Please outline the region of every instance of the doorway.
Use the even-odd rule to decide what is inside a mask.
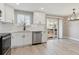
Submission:
[[[57,38],[58,38],[58,19],[51,18],[47,18],[47,27],[48,35],[48,39]]]
[[[63,34],[63,21],[57,18],[47,18],[47,30],[48,36],[48,40],[51,39],[57,39],[62,38]]]

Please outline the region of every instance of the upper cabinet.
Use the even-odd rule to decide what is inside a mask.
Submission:
[[[11,23],[15,22],[14,21],[14,8],[13,8],[10,6],[6,4],[0,4],[0,8],[1,14],[0,12],[1,17],[0,15],[0,21]]]
[[[33,24],[46,24],[46,20],[45,13],[43,12],[34,12],[33,15]]]
[[[5,9],[4,4],[0,3],[0,12],[1,10],[0,17],[0,21],[5,21]]]
[[[5,5],[5,16],[6,22],[8,22],[13,23],[14,21],[14,10],[11,6]]]

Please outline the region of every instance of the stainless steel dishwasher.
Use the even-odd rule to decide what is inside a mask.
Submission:
[[[40,31],[33,31],[32,34],[32,44],[40,44],[42,41],[42,32]]]

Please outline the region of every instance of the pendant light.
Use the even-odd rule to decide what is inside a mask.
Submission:
[[[73,7],[73,11],[72,15],[67,19],[70,20],[77,20],[77,15],[75,11],[77,10],[74,8]]]

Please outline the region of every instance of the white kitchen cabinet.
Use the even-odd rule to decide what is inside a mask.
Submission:
[[[32,44],[32,32],[28,32],[30,31],[26,32],[20,32],[12,33],[11,46],[12,48],[17,47],[23,46],[27,45]]]
[[[46,18],[45,13],[41,12],[34,12],[33,15],[33,24],[46,24]]]
[[[47,36],[47,31],[43,31],[42,34],[42,43],[47,42],[48,37]]]
[[[0,9],[2,12],[2,16],[0,17],[0,21],[4,22],[13,23],[14,21],[14,8],[13,8],[10,6],[6,4],[2,3],[0,5]]]
[[[11,6],[5,5],[5,16],[6,22],[8,22],[13,23],[14,19],[14,10]]]
[[[12,33],[11,43],[11,47],[16,47],[24,45],[23,44],[23,33]]]
[[[27,45],[31,45],[33,40],[32,35],[33,37],[32,32],[33,31],[27,31],[25,32],[18,32],[12,33],[11,42],[11,46],[12,48],[17,47],[21,47]],[[42,33],[42,41],[41,39],[42,43],[47,42],[47,33],[48,32],[44,31]]]
[[[28,45],[32,44],[32,32],[31,31],[27,31],[25,34],[25,39],[24,37],[23,43],[24,45]]]
[[[0,3],[0,10],[2,11],[0,19],[0,21],[5,21],[5,8],[3,3]]]

